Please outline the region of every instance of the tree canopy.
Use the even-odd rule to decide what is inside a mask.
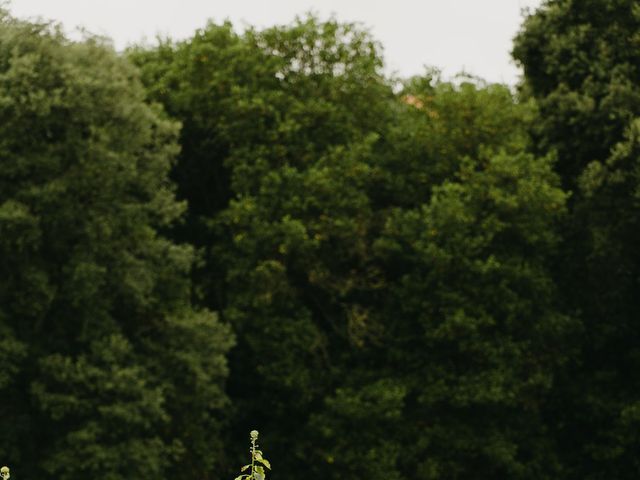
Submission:
[[[189,271],[194,260],[193,247],[170,241],[163,232],[179,219],[186,205],[176,200],[168,174],[177,151],[178,124],[167,117],[158,106],[148,104],[136,71],[98,37],[71,43],[54,25],[21,22],[3,13],[0,22],[0,246],[0,325],[4,338],[1,356],[2,413],[6,426],[0,442],[13,467],[27,478],[55,475],[59,478],[146,478],[183,470],[194,476],[207,474],[216,460],[221,412],[228,402],[222,385],[227,373],[225,354],[232,342],[229,329],[219,323],[213,313],[191,306]]]
[[[639,202],[640,108],[640,10],[632,0],[548,0],[527,15],[512,49],[525,74],[517,90],[466,75],[444,79],[436,68],[404,80],[386,75],[380,43],[361,25],[305,15],[286,25],[238,30],[230,23],[209,22],[184,41],[163,38],[116,53],[107,39],[91,36],[71,42],[55,24],[22,21],[0,12],[0,280],[0,410],[8,425],[0,446],[13,470],[25,478],[56,476],[66,480],[171,477],[190,479],[233,478],[246,453],[246,432],[260,433],[277,477],[310,479],[427,480],[496,479],[532,480],[635,479],[640,474],[638,379]]]
[[[519,104],[507,88],[463,78],[453,83],[443,82],[434,71],[407,81],[398,92],[384,75],[378,47],[368,34],[353,26],[306,17],[289,26],[235,34],[228,25],[209,25],[190,40],[173,44],[166,41],[154,49],[134,48],[129,55],[141,68],[152,97],[174,111],[184,123],[192,122],[193,105],[208,111],[207,103],[225,91],[212,117],[198,115],[199,134],[184,129],[182,143],[203,147],[203,161],[227,169],[215,182],[200,176],[186,181],[209,182],[202,191],[228,193],[226,204],[198,210],[199,224],[210,232],[205,276],[225,275],[214,298],[223,298],[222,313],[238,335],[239,347],[231,353],[230,396],[237,409],[230,428],[242,433],[258,417],[274,460],[287,475],[308,468],[314,477],[418,478],[512,475],[517,479],[554,470],[553,442],[545,438],[541,412],[557,366],[564,362],[561,343],[573,328],[571,320],[557,310],[548,263],[558,241],[557,227],[564,214],[565,198],[549,158],[523,153],[528,144],[527,129],[536,110],[527,102]],[[200,138],[221,139],[225,148],[206,149]],[[176,171],[193,160],[184,151]],[[187,183],[177,189],[191,195],[198,191]]]
[[[554,150],[557,154],[557,169],[566,185],[572,189],[572,208],[565,226],[564,243],[557,276],[567,310],[582,323],[583,332],[578,343],[580,350],[563,374],[564,382],[555,394],[556,404],[552,413],[561,443],[571,445],[565,452],[568,478],[635,478],[640,471],[635,453],[640,447],[638,431],[637,377],[631,373],[640,367],[638,308],[637,294],[640,276],[640,259],[637,253],[637,208],[638,118],[640,114],[640,60],[637,47],[640,41],[640,10],[636,2],[621,0],[566,1],[552,0],[526,19],[522,30],[515,41],[514,54],[524,67],[525,77],[523,88],[540,106],[539,124],[532,132],[537,150]]]

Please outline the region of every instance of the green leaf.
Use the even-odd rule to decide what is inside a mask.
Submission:
[[[241,468],[241,472],[243,472],[252,466],[250,465],[252,464],[248,464],[246,465]]]
[[[270,462],[267,460],[261,457],[262,458],[256,459],[263,464],[268,468],[271,469]]]

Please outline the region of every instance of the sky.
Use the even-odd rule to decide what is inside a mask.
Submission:
[[[446,78],[463,71],[490,81],[514,85],[521,72],[510,59],[511,42],[522,21],[522,9],[536,9],[543,0],[184,0],[9,0],[9,9],[13,15],[23,18],[36,17],[60,21],[71,35],[80,26],[94,33],[111,37],[119,50],[131,43],[145,40],[152,42],[157,34],[168,35],[176,39],[188,38],[210,18],[219,23],[229,18],[240,31],[246,24],[261,27],[290,23],[297,15],[313,12],[323,18],[335,15],[338,20],[361,23],[381,43],[388,73],[406,77],[424,72],[425,66],[440,68]]]

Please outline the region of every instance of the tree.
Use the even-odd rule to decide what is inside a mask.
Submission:
[[[636,2],[628,0],[597,0],[581,2],[564,0],[548,1],[536,12],[528,16],[515,42],[514,55],[525,68],[524,88],[540,105],[540,128],[534,131],[538,150],[556,150],[558,157],[557,168],[565,184],[574,190],[571,212],[565,227],[561,261],[555,274],[565,301],[565,309],[582,322],[583,334],[577,339],[580,351],[566,369],[555,393],[555,405],[548,414],[559,441],[567,447],[563,452],[567,478],[635,478],[640,470],[635,456],[640,440],[637,434],[637,381],[632,373],[638,369],[638,282],[640,267],[636,252],[637,196],[637,119],[640,114],[640,60],[637,47],[640,37],[640,10]]]
[[[354,139],[362,141],[365,133],[385,127],[379,123],[392,94],[380,71],[381,61],[369,36],[352,26],[332,21],[322,23],[310,16],[289,26],[257,31],[250,28],[241,38],[232,33],[230,25],[209,25],[188,41],[177,44],[165,43],[154,49],[137,48],[129,54],[141,68],[151,96],[167,105],[167,110],[191,127],[183,131],[182,143],[203,155],[189,156],[185,150],[174,173],[191,208],[191,217],[201,228],[206,261],[201,278],[206,302],[218,302],[239,336],[239,345],[233,356],[230,392],[237,410],[233,431],[242,432],[253,427],[256,417],[264,419],[260,429],[278,438],[268,438],[280,471],[286,471],[282,464],[291,461],[293,472],[302,460],[288,454],[292,440],[301,437],[300,422],[304,422],[311,392],[309,373],[297,357],[299,348],[309,348],[297,342],[313,341],[314,328],[302,311],[269,319],[244,303],[258,301],[259,293],[247,286],[249,262],[261,261],[256,252],[241,252],[235,244],[235,226],[256,201],[268,206],[264,224],[246,225],[256,231],[247,239],[256,249],[264,236],[279,235],[295,249],[307,248],[295,239],[296,223],[282,218],[293,199],[287,197],[289,187],[300,181],[319,191],[330,187],[335,174],[330,168],[341,158],[332,148],[342,149]],[[202,203],[199,190],[215,195],[228,190],[228,197],[218,205]],[[219,165],[228,173],[222,188],[210,175]],[[353,198],[337,199],[348,211],[360,216],[361,203],[348,204]],[[194,165],[192,176],[180,177],[181,170]],[[288,344],[292,350],[272,347],[271,342]],[[263,329],[263,320],[272,323],[268,334]],[[219,277],[221,268],[227,281],[211,280]],[[182,85],[174,91],[162,85]],[[241,436],[228,443],[241,445]],[[208,148],[214,140],[221,148]],[[199,182],[203,188],[196,188],[193,182]]]
[[[194,478],[209,475],[217,458],[221,408],[227,404],[222,385],[226,374],[225,353],[231,345],[230,331],[210,312],[191,308],[189,272],[194,260],[193,248],[170,241],[161,232],[179,220],[185,206],[177,201],[167,175],[177,151],[178,124],[166,118],[157,105],[148,105],[136,70],[116,55],[102,39],[90,37],[78,43],[67,40],[56,25],[18,21],[3,11],[0,15],[0,270],[0,327],[7,340],[1,348],[3,413],[9,419],[1,442],[11,464],[27,478],[55,475],[59,478],[144,478],[175,473]]]
[[[220,301],[222,312],[238,336],[238,346],[231,354],[230,395],[235,406],[230,444],[242,444],[241,434],[256,425],[263,432],[280,474],[294,476],[303,470],[309,478],[423,479],[480,477],[553,478],[559,467],[543,414],[558,367],[567,359],[561,347],[575,325],[558,311],[549,267],[558,239],[556,228],[564,214],[566,198],[552,169],[552,159],[524,153],[533,106],[516,102],[507,88],[470,80],[447,84],[430,75],[411,80],[398,95],[382,73],[382,58],[371,36],[357,27],[308,17],[283,27],[233,34],[230,26],[209,25],[190,40],[134,50],[130,55],[142,69],[151,97],[164,103],[177,118],[198,124],[198,135],[183,131],[183,141],[202,153],[194,178],[184,178],[184,197],[195,194],[190,182],[203,183],[205,191],[221,193],[209,176],[208,165],[224,166],[228,180],[228,204],[209,205],[197,213],[207,252],[201,280],[216,279],[205,301]],[[206,149],[207,139],[220,139],[225,148]]]
[[[553,441],[546,436],[543,409],[556,370],[566,359],[561,346],[574,325],[557,311],[549,266],[558,238],[555,230],[564,211],[565,197],[551,169],[551,161],[515,152],[518,123],[510,123],[516,132],[483,137],[487,140],[468,147],[475,159],[455,153],[431,157],[429,149],[410,159],[373,134],[336,148],[303,167],[283,166],[256,178],[262,183],[258,193],[232,203],[223,216],[234,238],[228,250],[230,284],[236,286],[227,316],[242,327],[241,341],[247,343],[256,373],[250,385],[261,385],[258,406],[268,402],[277,421],[271,428],[283,431],[291,421],[287,437],[313,477],[422,478],[453,478],[471,475],[552,478],[558,470]],[[464,103],[457,96],[480,98],[474,120],[494,106],[487,99],[505,99],[497,89],[443,86],[436,88],[434,103],[442,107]],[[428,132],[455,132],[460,120],[444,116]],[[425,185],[407,202],[406,187],[419,178]],[[395,107],[400,115],[416,115],[401,104]],[[395,142],[399,134],[381,134]],[[502,110],[510,122],[510,110]]]
[[[640,11],[633,0],[547,0],[537,12],[528,16],[514,43],[513,56],[524,68],[526,89],[536,98],[541,112],[539,128],[536,132],[539,149],[544,152],[554,148],[558,153],[557,169],[562,176],[564,184],[572,188],[577,185],[577,178],[589,162],[607,158],[613,145],[619,141],[632,119],[640,114],[640,94],[637,86],[640,79],[640,56],[636,47],[639,41]]]

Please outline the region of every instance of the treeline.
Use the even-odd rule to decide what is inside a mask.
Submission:
[[[395,480],[532,479],[595,480],[636,479],[640,473],[640,112],[640,9],[634,0],[550,0],[526,18],[512,50],[525,75],[516,92],[466,76],[445,82],[435,70],[404,81],[385,76],[380,45],[360,26],[308,16],[284,26],[238,33],[230,24],[209,23],[189,39],[133,47],[118,55],[102,37],[70,42],[56,25],[23,21],[0,12],[0,372],[1,459],[17,478],[80,480],[175,478],[194,480],[233,478],[246,457],[247,433],[256,427],[278,478]]]

